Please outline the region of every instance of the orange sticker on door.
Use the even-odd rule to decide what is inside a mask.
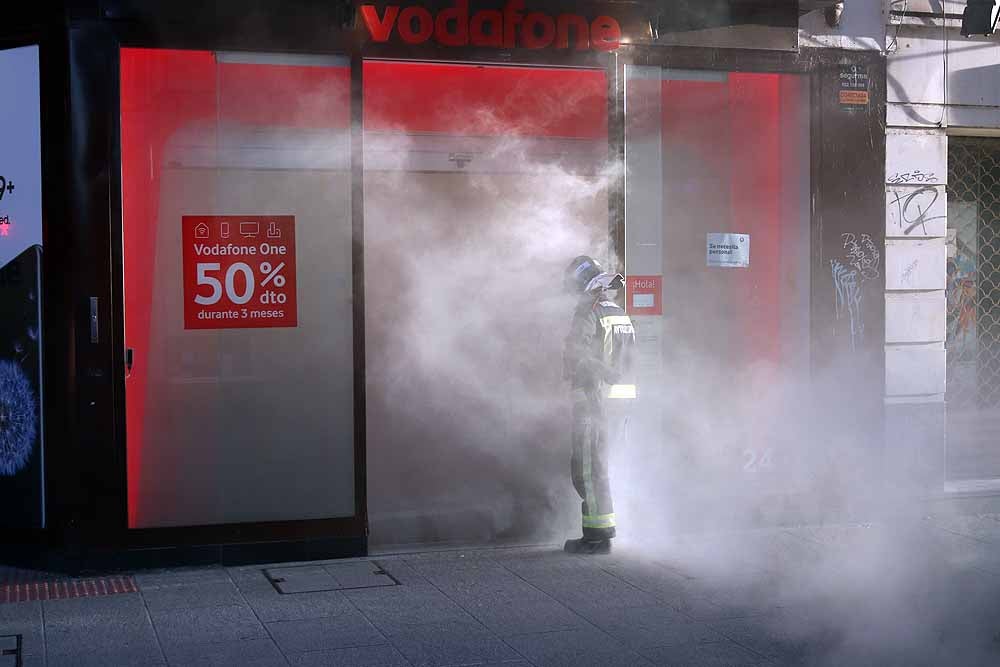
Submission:
[[[297,327],[295,232],[294,216],[182,216],[184,278],[184,329],[209,329]]]

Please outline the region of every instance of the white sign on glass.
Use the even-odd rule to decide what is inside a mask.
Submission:
[[[706,248],[706,265],[710,267],[724,267],[747,268],[750,262],[750,235],[733,233],[708,233]]]

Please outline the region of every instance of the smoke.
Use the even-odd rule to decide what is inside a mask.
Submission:
[[[653,560],[683,575],[692,591],[735,613],[715,619],[721,632],[735,633],[747,613],[809,664],[980,664],[997,655],[991,620],[1000,617],[994,589],[977,587],[990,560],[983,546],[941,530],[890,467],[879,465],[882,429],[878,392],[864,385],[863,356],[824,349],[822,363],[810,363],[808,325],[779,311],[772,348],[736,329],[756,321],[733,295],[732,283],[700,283],[697,270],[686,277],[676,266],[704,264],[703,254],[665,267],[666,287],[683,306],[662,325],[637,317],[637,337],[661,346],[662,358],[644,376],[625,442],[615,444],[611,473],[619,530],[617,563],[629,578],[630,563]],[[567,388],[561,377],[561,352],[574,301],[560,290],[562,269],[581,252],[607,259],[608,193],[617,165],[579,144],[539,140],[568,108],[556,87],[545,91],[552,115],[517,124],[505,105],[470,109],[455,104],[462,140],[390,129],[366,133],[365,211],[369,500],[375,547],[404,542],[558,542],[579,532],[579,506],[569,477],[570,421]],[[701,234],[718,221],[718,183],[696,183],[714,161],[733,159],[753,176],[758,154],[750,143],[736,159],[713,147],[733,143],[687,145],[670,156],[686,173],[676,178],[671,225]],[[794,282],[808,275],[808,259],[779,282],[795,310],[807,309]],[[800,216],[794,201],[781,215]]]
[[[463,169],[430,173],[408,167],[406,160],[435,159],[421,150],[426,144],[405,135],[371,138],[381,154],[405,157],[400,165],[366,172],[366,293],[369,399],[369,481],[375,538],[391,542],[451,539],[553,538],[572,524],[573,501],[565,495],[569,457],[569,398],[562,379],[561,353],[573,299],[561,291],[563,269],[577,253],[606,257],[609,167],[577,171],[559,154],[538,155],[537,142],[487,134],[497,124],[495,113],[483,108],[468,116],[479,137]],[[387,515],[406,516],[399,524],[415,529],[414,513],[434,516],[433,525],[416,532],[395,532]]]

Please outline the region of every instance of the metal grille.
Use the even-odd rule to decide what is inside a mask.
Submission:
[[[948,316],[947,341],[948,356],[947,375],[947,397],[949,408],[976,409],[1000,407],[1000,139],[986,139],[953,137],[948,140],[948,204],[949,246],[947,302]]]

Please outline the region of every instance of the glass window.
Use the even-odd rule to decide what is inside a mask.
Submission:
[[[626,265],[629,276],[628,307],[636,323],[641,372],[640,391],[650,401],[640,411],[637,428],[657,437],[637,437],[634,442],[667,442],[673,461],[668,470],[684,479],[720,473],[752,485],[796,459],[793,430],[778,416],[788,400],[801,396],[809,373],[810,217],[809,86],[806,77],[785,74],[682,70],[645,66],[626,66]],[[663,449],[650,453],[651,460],[662,457]],[[783,484],[795,476],[783,475]]]
[[[573,500],[552,491],[553,479],[568,483],[568,389],[562,378],[562,348],[575,303],[562,289],[562,271],[574,256],[585,253],[606,258],[608,246],[608,180],[607,79],[604,70],[406,62],[366,61],[364,65],[365,139],[365,214],[368,447],[368,482],[372,540],[377,543],[535,536],[550,525],[559,502]]]
[[[350,152],[350,69],[345,58],[137,49],[121,51],[122,177],[126,344],[133,360],[126,383],[129,525],[135,528],[340,517],[354,515],[352,247]]]

